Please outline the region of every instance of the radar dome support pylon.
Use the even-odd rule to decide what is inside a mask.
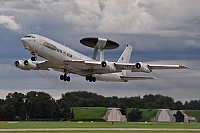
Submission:
[[[104,61],[104,49],[115,49],[119,47],[119,44],[113,41],[108,39],[100,38],[88,37],[90,38],[84,38],[80,40],[80,44],[81,43],[86,46],[93,48],[94,48],[94,50],[93,54],[92,59],[96,60],[97,55],[98,51],[99,48],[100,50],[100,61]]]

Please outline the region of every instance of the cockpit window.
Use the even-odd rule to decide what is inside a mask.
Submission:
[[[35,38],[35,36],[31,35],[28,35],[24,36],[24,38]]]

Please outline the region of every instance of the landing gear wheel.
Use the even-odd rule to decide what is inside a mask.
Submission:
[[[67,81],[67,77],[65,75],[64,77],[64,81],[66,82]]]
[[[94,81],[92,80],[92,76],[89,77],[89,82],[90,82]]]
[[[86,76],[86,80],[88,81],[89,80],[89,76]]]
[[[62,75],[60,75],[60,80],[64,80],[64,76]]]
[[[70,77],[68,75],[66,78],[68,82],[70,81]]]
[[[94,77],[92,77],[92,81],[95,82],[96,80],[96,78]]]

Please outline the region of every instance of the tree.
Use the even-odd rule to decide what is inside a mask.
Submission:
[[[123,104],[120,108],[122,109],[120,110],[122,115],[125,115],[126,117],[126,108]]]
[[[176,119],[176,122],[184,122],[184,116],[181,111],[177,111],[176,115],[175,113],[174,115]]]
[[[23,121],[26,120],[27,116],[27,109],[25,105],[22,105],[19,109],[18,116],[21,118],[19,119]]]
[[[13,105],[11,104],[5,104],[4,108],[5,108],[3,115],[3,120],[14,120],[16,115],[15,109]]]
[[[70,120],[71,118],[70,108],[66,106],[65,105],[63,109],[62,107],[61,114],[61,116],[62,120],[67,121],[65,120]]]
[[[183,109],[183,105],[181,101],[178,101],[174,103],[174,109],[177,110]]]
[[[16,118],[17,116],[19,121],[20,119],[21,121],[21,117],[23,117],[23,120],[25,118],[27,114],[25,113],[27,113],[26,109],[27,110],[25,106],[25,101],[24,103],[25,99],[25,95],[21,93],[15,92],[13,93],[8,93],[7,97],[6,95],[5,103],[8,104],[8,105],[13,107],[13,111],[16,113],[14,113]]]
[[[48,93],[43,92],[39,92],[31,91],[32,92],[28,92],[26,96],[26,102],[25,102],[27,107],[28,113],[28,115],[30,119],[35,118],[54,118],[58,116],[60,116],[55,113],[56,111],[59,115],[60,114],[59,110],[60,111],[57,107],[56,102]]]
[[[128,115],[128,121],[136,122],[137,121],[142,118],[142,111],[139,111],[139,109],[136,109],[134,107]]]
[[[198,110],[200,107],[198,107],[198,101],[196,100],[191,100],[188,104],[188,108],[192,110]]]
[[[73,120],[75,118],[73,109],[72,107],[71,114],[71,120]]]

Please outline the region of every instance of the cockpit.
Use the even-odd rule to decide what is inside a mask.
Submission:
[[[37,38],[35,36],[31,35],[27,35],[22,38]]]

